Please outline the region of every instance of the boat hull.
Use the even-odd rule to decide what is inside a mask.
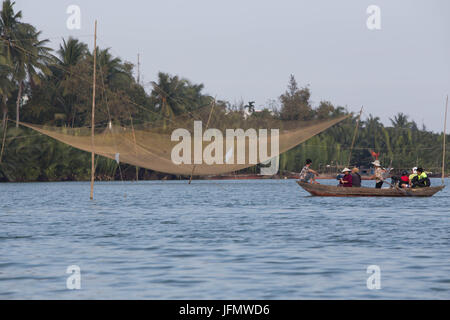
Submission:
[[[446,186],[440,186],[424,188],[414,189],[386,188],[380,189],[363,187],[359,188],[349,188],[318,184],[311,184],[297,181],[300,187],[314,196],[319,196],[323,197],[327,196],[332,197],[430,197],[443,190]]]

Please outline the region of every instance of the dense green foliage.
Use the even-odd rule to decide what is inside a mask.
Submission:
[[[34,181],[87,180],[90,173],[90,155],[26,129],[17,127],[6,119],[15,119],[26,122],[71,127],[90,126],[92,97],[93,57],[86,44],[72,38],[64,39],[56,53],[47,47],[48,40],[40,40],[41,33],[32,26],[22,21],[22,13],[14,11],[14,2],[4,0],[0,17],[0,101],[2,113],[1,133],[2,151],[0,158],[0,181]],[[186,79],[160,72],[149,93],[135,79],[133,73],[134,65],[113,56],[108,48],[97,48],[97,77],[96,125],[105,127],[109,122],[125,124],[136,123],[150,123],[157,120],[169,120],[174,116],[208,106],[214,98],[203,92],[203,84],[194,84]],[[351,165],[368,165],[372,160],[371,150],[381,153],[380,159],[386,166],[391,162],[395,168],[407,168],[419,164],[427,168],[438,168],[441,164],[442,136],[417,127],[406,115],[400,113],[393,118],[390,126],[384,126],[377,117],[370,115],[360,125],[351,160]],[[344,107],[335,107],[331,102],[323,101],[316,107],[311,104],[309,87],[300,88],[292,75],[286,90],[274,104],[256,111],[253,103],[233,105],[225,101],[218,101],[219,109],[226,110],[239,121],[249,116],[264,119],[272,118],[296,121],[318,120],[348,113]],[[326,166],[347,165],[357,119],[355,116],[313,138],[281,156],[280,171],[299,171],[307,157],[313,159],[315,167],[325,170]],[[127,165],[118,166],[114,161],[98,157],[97,162],[97,179],[135,179],[135,168]],[[139,172],[140,178],[159,178],[163,176],[141,168]],[[245,172],[257,172],[256,168],[250,168]]]

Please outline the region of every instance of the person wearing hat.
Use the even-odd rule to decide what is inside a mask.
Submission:
[[[347,168],[346,168],[341,172],[345,175],[340,179],[340,186],[345,187],[352,187],[353,183],[352,184],[352,179],[351,170]]]
[[[377,189],[382,188],[384,181],[383,173],[384,173],[387,171],[381,167],[381,164],[379,160],[375,160],[375,161],[371,163],[375,166],[374,175],[372,175],[370,179],[372,180],[376,180],[376,187]]]
[[[352,180],[352,187],[361,187],[361,175],[359,173],[359,169],[356,167],[352,169],[352,174],[351,172]]]

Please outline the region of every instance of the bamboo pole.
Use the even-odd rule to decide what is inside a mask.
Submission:
[[[95,157],[94,146],[95,112],[95,107],[96,85],[96,60],[97,50],[96,46],[97,32],[97,20],[95,21],[94,40],[94,52],[93,81],[93,89],[92,104],[91,127],[91,142],[92,146],[91,159],[91,184],[90,199],[93,200],[94,187],[95,167]]]
[[[444,184],[445,180],[445,168],[446,150],[446,130],[447,122],[448,104],[448,94],[446,100],[446,105],[444,123],[443,142],[443,150],[442,169],[442,184]]]
[[[360,113],[358,118],[354,133],[352,141],[352,144],[349,152],[349,156],[348,163],[347,167],[351,166],[350,165],[352,153],[353,148],[355,143],[358,130],[359,126],[363,111],[363,107],[361,107]]]
[[[211,109],[209,115],[206,126],[205,131],[208,129],[211,118],[215,104],[215,99],[212,103]],[[196,166],[194,163],[190,177],[188,185],[189,184],[191,184],[193,177]]]
[[[140,55],[138,52],[137,57],[137,84],[140,85]],[[137,156],[137,154],[136,140],[133,123],[133,119],[130,114],[132,130],[133,132],[133,136],[135,147],[135,152]],[[139,180],[139,168],[140,167],[136,166],[136,182],[140,181]]]
[[[8,116],[7,114],[6,118],[4,130],[2,142],[2,146],[0,154],[0,164],[2,163],[2,159],[4,151],[6,140],[7,129],[8,123]]]
[[[140,82],[140,55],[138,52],[137,59],[137,83],[139,86]]]
[[[130,112],[130,116],[132,132],[134,143],[135,154],[137,158],[137,148],[135,132],[133,123],[133,119],[131,114]],[[136,182],[138,182],[139,178],[138,176],[139,172],[139,168],[140,167],[136,166]]]

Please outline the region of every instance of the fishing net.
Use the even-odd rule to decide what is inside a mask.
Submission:
[[[242,112],[227,110],[223,108],[204,107],[169,119],[165,117],[139,124],[110,123],[101,128],[96,127],[93,141],[91,137],[91,128],[86,127],[80,128],[56,127],[24,123],[22,125],[78,149],[97,154],[117,161],[160,172],[179,175],[217,175],[236,171],[263,163],[267,163],[281,154],[349,117],[348,115],[322,120],[298,121],[282,121],[271,115],[262,116],[258,112],[248,115]],[[216,160],[212,163],[205,154]],[[278,149],[272,146],[278,141]],[[185,160],[180,162],[180,158]]]

